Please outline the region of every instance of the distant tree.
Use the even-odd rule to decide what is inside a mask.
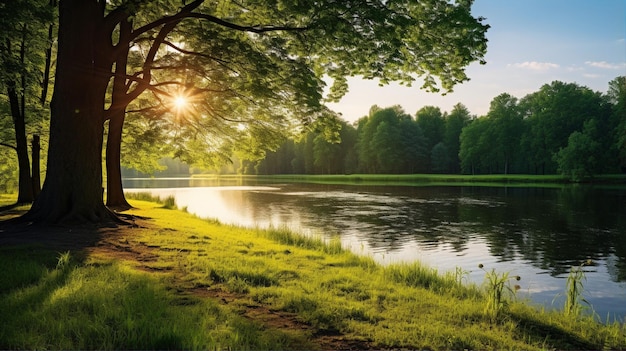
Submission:
[[[460,172],[460,160],[459,156],[460,148],[460,136],[463,128],[467,126],[472,118],[468,109],[462,104],[459,103],[454,106],[452,111],[445,117],[445,129],[443,141],[448,151],[448,155],[447,157],[450,162],[445,172],[456,173]]]
[[[324,75],[335,79],[329,95],[330,99],[338,99],[347,89],[346,76],[355,75],[380,79],[381,83],[398,81],[410,84],[416,75],[424,76],[424,87],[433,91],[450,89],[453,85],[468,80],[463,70],[470,62],[482,60],[486,50],[485,25],[471,15],[471,1],[437,0],[425,6],[422,2],[355,1],[302,3],[298,2],[211,2],[198,0],[181,3],[177,1],[61,0],[57,67],[51,111],[50,145],[46,178],[42,192],[27,215],[28,220],[45,222],[82,221],[100,221],[115,218],[104,205],[102,198],[102,154],[104,122],[115,119],[118,112],[146,91],[154,92],[167,105],[176,93],[192,95],[202,91],[202,106],[214,112],[205,120],[202,115],[177,117],[194,118],[197,126],[217,126],[209,120],[215,117],[229,123],[218,124],[225,135],[237,135],[237,125],[244,119],[250,124],[241,133],[241,144],[249,151],[254,151],[252,139],[267,141],[276,136],[266,130],[291,131],[296,121],[308,123],[328,112],[321,104]],[[223,145],[213,144],[191,127],[179,135],[180,142],[197,147],[208,145],[216,148],[218,157],[223,154]],[[168,82],[157,79],[157,72],[198,66],[203,69]],[[137,47],[143,54],[139,72],[128,72],[124,69],[131,47]],[[108,89],[113,76],[113,85],[121,87],[112,98]],[[109,130],[118,133],[120,129],[109,126]],[[175,75],[163,73],[163,77],[170,78]],[[190,148],[179,148],[181,154]],[[117,77],[126,78],[116,84]]]
[[[619,164],[623,172],[626,172],[626,76],[620,76],[609,82],[608,97],[613,109],[612,113],[613,115],[612,120],[616,126],[613,139],[618,153],[619,160]]]
[[[374,152],[374,159],[377,165],[376,169],[380,173],[398,173],[403,160],[400,151],[398,141],[398,136],[400,133],[398,126],[398,120],[383,120],[377,125],[376,130],[371,141],[371,145]]]
[[[400,106],[395,106],[382,109],[374,105],[370,110],[370,115],[359,121],[357,146],[359,162],[361,169],[367,173],[380,173],[396,171],[402,161],[402,156],[400,152],[400,147],[398,136],[400,132],[399,125],[401,120],[410,120],[410,116],[406,114]]]
[[[354,126],[347,123],[343,121],[340,133],[341,145],[341,154],[343,161],[343,166],[342,173],[349,174],[356,173],[358,169],[358,158],[356,148],[357,140],[358,136],[357,134],[357,130]]]
[[[318,134],[313,141],[314,163],[315,166],[320,169],[321,173],[328,174],[337,173],[342,165],[342,161],[339,153],[341,147],[339,143],[333,143],[328,141],[323,134]]]
[[[450,165],[449,152],[447,147],[442,141],[432,148],[431,154],[432,166],[432,171],[436,173],[444,173],[448,171]]]
[[[508,175],[512,163],[520,148],[520,139],[523,129],[523,121],[517,105],[517,98],[505,93],[494,98],[491,102],[489,111],[487,117],[491,125],[491,131],[494,136],[492,151],[496,154],[496,159],[499,164],[502,164],[502,172]]]
[[[430,159],[431,152],[434,146],[443,141],[445,129],[445,122],[444,117],[439,107],[431,106],[426,106],[417,111],[416,116],[416,121],[423,134],[426,141],[425,146]],[[432,166],[432,160],[429,160],[429,170]]]
[[[414,120],[408,117],[400,120],[399,126],[398,143],[402,165],[400,172],[405,173],[427,172],[428,168],[429,157],[426,145],[426,140],[420,128]]]
[[[461,169],[463,173],[472,174],[486,173],[487,172],[492,146],[491,136],[489,128],[490,124],[487,118],[482,117],[474,120],[466,127],[463,130],[460,136],[460,149],[459,156],[461,160]]]
[[[593,137],[597,132],[596,121],[592,119],[585,122],[583,132],[575,131],[569,136],[567,146],[561,149],[555,154],[554,158],[558,165],[558,171],[573,181],[581,181],[586,177],[590,177],[596,174],[601,169],[600,158],[602,150],[598,141]]]
[[[581,131],[586,120],[599,116],[604,113],[603,100],[601,94],[573,83],[565,83],[557,81],[542,86],[540,90],[524,97],[520,102],[521,115],[526,118],[530,135],[528,139],[529,147],[533,152],[532,160],[538,173],[545,174],[556,173],[557,165],[553,158],[554,154],[567,145],[570,134],[576,131]]]

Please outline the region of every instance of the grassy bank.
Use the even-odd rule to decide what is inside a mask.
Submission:
[[[567,178],[560,175],[504,175],[500,174],[486,175],[458,175],[436,174],[353,174],[351,175],[261,175],[257,176],[225,175],[193,175],[198,178],[213,178],[221,180],[258,180],[278,182],[282,181],[333,184],[383,185],[458,185],[481,186],[546,186],[553,187],[571,183]],[[602,184],[626,184],[626,175],[600,175],[585,181],[585,183]]]
[[[419,264],[379,265],[370,259],[346,252],[337,241],[325,242],[319,239],[303,237],[285,230],[249,230],[195,218],[189,214],[149,202],[134,200],[135,209],[128,212],[138,217],[136,226],[104,231],[97,246],[68,250],[33,245],[3,246],[0,250],[0,309],[4,318],[0,328],[0,348],[38,349],[43,348],[66,349],[290,349],[403,348],[456,350],[626,349],[626,329],[618,323],[600,324],[590,318],[540,310],[506,298],[506,292],[494,301],[493,292],[500,284],[477,287],[463,285],[464,272],[439,273]],[[491,276],[506,287],[516,282],[501,275]]]

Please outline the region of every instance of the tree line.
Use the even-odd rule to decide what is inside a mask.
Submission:
[[[341,120],[338,140],[330,140],[321,132],[311,131],[296,141],[287,140],[275,151],[269,152],[262,160],[243,162],[241,172],[247,174],[325,174],[382,173],[545,174],[562,174],[575,181],[597,174],[623,172],[626,168],[626,77],[620,76],[610,82],[608,92],[603,94],[577,84],[555,81],[520,99],[506,93],[496,96],[491,102],[488,114],[476,118],[463,104],[458,104],[448,113],[435,106],[425,106],[411,116],[398,106],[383,108],[373,105],[368,114],[352,124]]]

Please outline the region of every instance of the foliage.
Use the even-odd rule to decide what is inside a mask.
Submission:
[[[17,0],[1,4],[0,25],[0,151],[0,164],[12,167],[8,170],[0,168],[0,188],[18,187],[18,202],[32,202],[34,188],[30,165],[34,160],[29,160],[29,140],[32,135],[40,135],[44,158],[47,141],[48,121],[45,105],[48,101],[47,90],[49,81],[45,72],[50,63],[46,54],[50,52],[52,44],[48,32],[53,19],[54,9],[50,0]]]
[[[242,4],[227,2],[218,5],[204,1],[196,1],[182,8],[176,2],[164,1],[133,5],[117,1],[108,2],[104,19],[113,20],[114,16],[127,16],[136,31],[131,33],[126,69],[129,76],[139,76],[151,65],[149,88],[129,105],[130,114],[141,114],[147,121],[131,118],[124,139],[123,164],[146,172],[154,168],[154,163],[148,160],[153,152],[177,157],[191,165],[211,168],[227,162],[234,149],[240,157],[254,161],[265,156],[265,150],[275,151],[286,137],[318,120],[325,124],[332,123],[332,113],[322,106],[326,76],[333,81],[325,100],[336,101],[347,91],[345,76],[361,75],[369,79],[379,79],[382,85],[395,80],[410,85],[417,76],[425,76],[423,88],[434,91],[451,90],[454,85],[468,80],[463,68],[472,61],[482,61],[486,48],[484,36],[488,26],[470,15],[471,2],[454,2],[440,1],[426,6],[410,1],[388,3],[384,2],[319,3],[259,2]],[[184,95],[191,103],[181,111],[171,109],[171,97]],[[171,27],[157,25],[176,12],[183,20],[172,23]],[[162,52],[150,62],[146,59],[154,48]],[[162,42],[154,38],[160,29],[166,35]],[[127,97],[136,93],[128,88]]]
[[[558,165],[558,171],[562,174],[567,176],[573,181],[580,182],[586,178],[598,173],[600,169],[599,156],[601,151],[600,144],[594,137],[597,130],[595,120],[590,120],[585,123],[582,132],[575,131],[569,136],[567,146],[561,149],[555,154],[554,158]]]
[[[620,76],[609,82],[608,98],[613,108],[613,123],[618,126],[615,131],[615,144],[619,155],[621,168],[626,170],[626,76]]]
[[[356,166],[346,169],[332,168],[330,173],[335,174],[359,172],[366,174],[387,173],[391,174],[414,173],[517,174],[563,174],[573,181],[582,181],[587,177],[605,173],[618,173],[621,163],[618,153],[624,135],[619,123],[626,125],[619,113],[619,78],[611,83],[611,92],[606,97],[578,85],[555,82],[519,100],[505,93],[493,98],[488,115],[474,119],[463,105],[457,104],[450,113],[442,113],[437,107],[427,106],[417,111],[414,119],[397,106],[383,108],[373,105],[369,115],[362,118],[353,126],[345,125],[341,129],[356,134],[357,143],[343,143],[344,135],[338,149],[331,151],[335,164],[343,164],[347,156],[356,155]],[[285,148],[261,161],[261,165],[271,162],[273,167],[264,169],[260,174],[320,174],[329,172],[315,167],[295,168],[308,158],[313,159],[312,148],[307,148],[308,138],[302,138],[302,147],[289,150]],[[573,116],[573,121],[559,123],[565,116]],[[321,157],[319,148],[316,158]]]

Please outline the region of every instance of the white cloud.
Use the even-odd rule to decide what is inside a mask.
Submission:
[[[555,69],[560,67],[558,64],[546,62],[527,61],[520,63],[510,64],[507,66],[518,68],[526,69],[536,71],[546,71],[551,69]]]
[[[583,77],[592,79],[601,78],[602,76],[603,75],[595,74],[591,74],[585,73],[584,75],[583,73]]]
[[[609,69],[613,70],[622,69],[626,68],[626,63],[617,63],[617,64],[604,61],[586,61],[585,64],[592,67],[604,69]]]
[[[572,65],[568,67],[565,69],[569,72],[577,72],[584,71],[584,68],[576,65]]]

